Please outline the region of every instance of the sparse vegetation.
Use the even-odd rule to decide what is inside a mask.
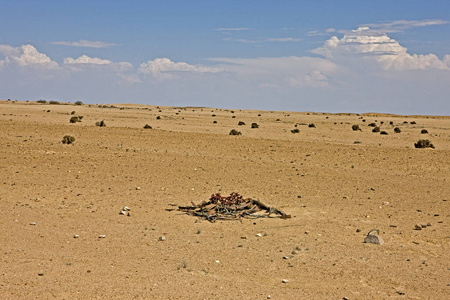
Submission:
[[[387,135],[389,134],[385,131],[381,131],[380,134],[383,135]]]
[[[38,100],[36,102],[41,104],[45,104],[48,102],[45,100]]]
[[[142,128],[147,129],[153,129],[151,128],[153,127],[148,124],[147,124]]]
[[[238,123],[238,127],[239,126],[245,125],[245,122],[241,121],[239,121]]]
[[[252,123],[251,126],[251,128],[259,128],[259,125],[256,123]]]
[[[81,121],[83,117],[84,116],[74,116],[72,117],[71,117],[69,122],[72,123],[74,123],[81,122]]]
[[[418,124],[414,121],[411,121],[410,124],[413,125]]]
[[[381,127],[375,126],[373,130],[372,131],[372,132],[377,133],[381,131],[380,128]]]
[[[157,116],[156,119],[159,120],[161,119],[161,116]]]
[[[401,129],[399,127],[395,127],[394,130],[395,133],[401,133]]]
[[[291,133],[295,134],[300,132],[300,130],[296,128],[292,130],[291,129]]]
[[[72,110],[71,115],[73,115],[77,112],[73,111]]]
[[[428,130],[424,129],[422,129],[421,132],[421,134],[428,134]]]
[[[77,101],[73,103],[76,105],[83,105],[83,102],[81,101]]]
[[[59,105],[60,103],[61,102],[57,101],[51,100],[53,101],[49,101],[49,104],[54,105]]]
[[[100,121],[99,121],[94,124],[97,126],[102,127],[106,127],[106,122],[105,124],[104,120]]]
[[[355,131],[361,131],[361,127],[360,129],[359,125],[352,125],[352,130]]]
[[[232,129],[229,133],[229,135],[242,135],[242,133],[234,129]]]
[[[213,121],[213,124],[217,124],[217,121]]]
[[[65,144],[70,144],[74,143],[75,139],[73,136],[67,135],[63,137],[62,143]]]
[[[414,144],[415,148],[435,148],[433,144],[427,139],[422,139],[420,140],[419,140]]]
[[[368,126],[372,127],[376,127],[376,123],[369,123]]]
[[[315,128],[316,127],[314,123],[311,123],[307,126],[310,128]]]

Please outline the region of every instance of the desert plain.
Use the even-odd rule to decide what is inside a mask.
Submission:
[[[246,110],[125,104],[99,105],[61,103],[57,104],[0,100],[0,299],[449,299],[450,292],[450,116],[405,116],[376,113],[356,114]],[[233,191],[291,215],[290,219],[270,218],[207,221],[178,211],[178,206],[202,203],[218,192],[227,197]],[[363,243],[367,233],[376,228],[385,244]],[[415,148],[414,143],[427,138],[436,148]],[[67,134],[76,138],[72,144],[63,144],[62,140]],[[372,132],[371,122],[388,134]],[[83,116],[81,122],[69,123],[72,116]],[[240,131],[242,135],[228,135],[232,129]],[[126,214],[118,214],[126,205],[129,209]],[[103,119],[106,127],[95,126]]]

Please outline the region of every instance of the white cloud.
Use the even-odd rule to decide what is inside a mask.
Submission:
[[[285,38],[269,38],[265,39],[265,41],[270,42],[298,42],[302,40],[299,38],[287,37]]]
[[[83,55],[76,59],[69,57],[68,57],[64,59],[64,64],[109,64],[112,62],[111,61],[98,58],[92,58],[86,55]]]
[[[414,20],[410,21],[406,20],[395,20],[395,21],[380,23],[370,23],[360,25],[363,27],[368,27],[373,29],[378,32],[387,33],[397,32],[401,32],[410,28],[419,27],[438,25],[448,24],[448,21],[440,20]]]
[[[139,72],[146,74],[151,74],[153,77],[161,79],[175,78],[174,73],[178,72],[199,73],[215,73],[223,71],[219,68],[198,66],[196,65],[191,65],[184,62],[174,62],[167,58],[158,58],[154,60],[146,62],[141,64],[139,68]]]
[[[0,53],[5,56],[5,60],[3,60],[1,64],[3,67],[7,65],[16,65],[22,67],[26,67],[28,66],[46,69],[50,69],[58,67],[58,64],[50,59],[46,54],[40,53],[34,46],[27,44],[29,45],[23,45],[19,47],[12,47],[8,45],[0,45]]]
[[[340,39],[335,36],[326,41],[322,47],[312,50],[311,52],[325,57],[333,61],[344,63],[360,63],[375,64],[386,70],[390,69],[395,70],[428,69],[448,69],[448,65],[433,54],[421,55],[411,54],[407,53],[407,49],[399,44],[396,40],[391,38],[385,34],[375,33],[368,27],[359,27],[358,29],[349,32]]]
[[[99,41],[92,41],[84,40],[80,40],[75,42],[61,41],[57,41],[52,43],[52,44],[59,45],[77,47],[81,47],[100,48],[104,48],[109,47],[117,45],[112,43],[107,43]]]
[[[318,88],[319,87],[325,87],[329,86],[328,80],[326,76],[324,74],[317,70],[311,72],[305,76],[300,78],[290,77],[288,80],[289,85],[293,87],[299,88],[308,87]]]

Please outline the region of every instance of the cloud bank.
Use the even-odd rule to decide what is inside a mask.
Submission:
[[[52,43],[52,44],[57,45],[69,46],[74,47],[79,47],[98,48],[104,48],[113,46],[117,45],[112,43],[107,43],[99,41],[98,41],[79,40],[79,41],[72,42],[64,41],[57,41]]]
[[[133,102],[166,105],[189,105],[277,110],[348,112],[365,112],[369,111],[411,114],[450,114],[448,99],[450,92],[450,55],[445,55],[441,58],[434,54],[414,54],[386,33],[378,32],[385,27],[398,31],[407,28],[440,24],[440,20],[400,21],[365,25],[341,35],[341,31],[330,28],[326,31],[329,37],[322,45],[310,51],[310,55],[303,56],[236,58],[226,57],[216,57],[205,60],[206,64],[197,64],[181,61],[174,61],[166,57],[154,58],[135,66],[126,61],[118,62],[85,54],[75,57],[66,57],[58,63],[31,45],[18,46],[0,45],[0,96],[7,98],[35,99],[40,98],[62,98],[68,101],[73,99],[96,103]],[[295,38],[272,38],[269,42],[292,42]],[[245,29],[235,27],[236,31]]]

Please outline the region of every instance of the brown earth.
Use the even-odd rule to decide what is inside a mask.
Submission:
[[[53,105],[30,102],[0,101],[0,299],[126,299],[130,298],[193,299],[448,299],[450,295],[450,117],[402,116],[384,114],[335,114],[164,107],[122,104],[101,106],[64,104]],[[236,192],[293,215],[291,219],[263,218],[252,220],[207,222],[177,211],[177,206],[207,201],[214,192],[226,195]],[[376,227],[385,243],[381,245],[363,243],[366,234]],[[436,149],[416,149],[413,144],[420,139],[429,139]],[[373,122],[389,135],[374,134],[368,124]],[[65,135],[75,136],[75,143],[67,145],[61,142]],[[82,123],[69,124],[69,118],[83,115]],[[125,205],[130,208],[130,216],[118,214]],[[229,136],[230,129],[241,130],[242,136]],[[106,127],[94,126],[100,120],[105,120]],[[352,125],[360,125],[361,131],[352,131]],[[415,225],[424,225],[423,230],[415,230]],[[399,127],[402,133],[394,133],[394,127]],[[255,121],[260,128],[250,128]],[[147,123],[154,129],[143,129]],[[290,133],[297,127],[299,134]]]

